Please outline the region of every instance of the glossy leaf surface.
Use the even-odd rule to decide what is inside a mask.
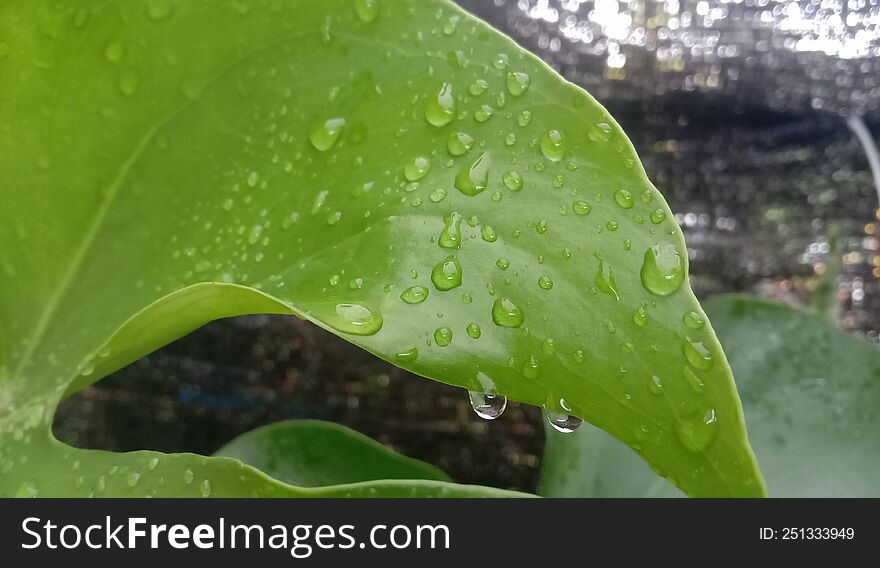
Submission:
[[[0,5],[0,193],[0,272],[0,409],[0,493],[87,494],[199,493],[176,482],[189,467],[209,481],[235,465],[206,458],[168,457],[181,471],[142,470],[154,458],[75,451],[53,440],[48,428],[58,399],[213,319],[254,312],[297,314],[421,376],[578,415],[622,439],[691,495],[756,496],[764,490],[747,440],[741,410],[724,354],[687,283],[687,256],[681,234],[663,198],[650,184],[627,137],[599,104],[498,33],[444,1],[110,1],[14,1]],[[213,495],[276,491],[275,486],[218,482]],[[119,471],[142,475],[132,487]]]

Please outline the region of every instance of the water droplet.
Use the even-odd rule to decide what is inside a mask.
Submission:
[[[540,147],[543,154],[546,158],[552,161],[557,162],[563,159],[566,151],[566,143],[562,133],[557,130],[553,129],[544,133],[540,141]]]
[[[376,19],[379,13],[379,0],[354,0],[354,5],[356,13],[359,19],[365,23],[371,23]]]
[[[705,320],[702,315],[695,311],[690,311],[685,313],[682,319],[686,326],[692,329],[697,330],[702,329],[705,325]]]
[[[685,278],[684,262],[673,244],[656,244],[645,252],[644,259],[640,274],[642,285],[651,293],[662,296],[670,295],[680,288]]]
[[[486,225],[481,226],[481,236],[484,241],[491,243],[496,242],[498,236],[492,226]]]
[[[552,279],[547,276],[541,276],[538,280],[538,284],[540,288],[544,290],[548,290],[552,289],[554,284]]]
[[[194,478],[194,472],[190,469],[186,469],[183,473],[183,477],[185,484],[190,484],[193,482]]]
[[[515,171],[509,170],[502,175],[502,181],[505,186],[512,191],[518,192],[522,189],[524,180],[522,175]]]
[[[132,96],[137,92],[140,82],[139,77],[136,72],[129,70],[125,70],[120,75],[118,83],[119,89],[122,94],[126,96]]]
[[[592,208],[590,204],[585,201],[580,200],[572,203],[572,209],[576,214],[581,215],[587,215],[591,213]]]
[[[486,104],[482,104],[474,113],[474,118],[477,122],[482,123],[487,121],[494,115],[495,109],[491,106]]]
[[[460,21],[460,17],[456,15],[453,15],[443,24],[442,29],[442,33],[445,35],[449,35],[454,34],[456,30],[459,22]]]
[[[599,290],[607,294],[612,295],[615,299],[619,301],[619,296],[615,277],[611,268],[607,266],[603,260],[600,260],[598,269],[594,281]]]
[[[450,256],[444,260],[435,265],[432,271],[431,280],[435,287],[441,291],[446,291],[462,285],[462,270],[457,258]]]
[[[210,482],[208,479],[204,479],[200,485],[200,492],[201,496],[207,498],[212,494],[212,487]]]
[[[489,85],[487,81],[483,79],[478,79],[469,85],[468,90],[472,96],[478,96],[484,93],[488,89]]]
[[[532,117],[532,113],[528,110],[524,110],[517,116],[517,123],[520,127],[524,127],[528,125],[531,121]]]
[[[453,336],[452,330],[447,327],[442,327],[436,329],[433,335],[435,341],[438,346],[443,347],[447,346],[451,343]]]
[[[481,328],[477,323],[473,322],[468,325],[466,329],[467,333],[471,338],[476,339],[480,338],[481,334]]]
[[[431,167],[431,162],[430,158],[422,156],[418,156],[405,165],[404,170],[405,178],[409,181],[418,181],[425,177],[428,173]]]
[[[468,153],[474,144],[474,138],[469,134],[459,131],[451,131],[447,140],[447,149],[450,155],[457,157]]]
[[[689,450],[695,452],[700,452],[705,450],[717,436],[718,430],[718,418],[715,410],[711,408],[703,412],[698,412],[682,418],[676,430],[679,439],[684,446]]]
[[[524,72],[511,72],[507,74],[506,83],[508,92],[513,96],[516,97],[522,96],[528,89],[530,85],[530,76]]]
[[[438,238],[438,243],[440,247],[452,249],[460,249],[461,243],[461,224],[463,216],[456,212],[444,216],[445,225]]]
[[[438,203],[445,199],[447,195],[447,191],[442,188],[435,188],[431,193],[428,198],[434,203]]]
[[[583,363],[585,359],[585,354],[583,350],[577,349],[579,350],[574,351],[572,355],[573,359],[578,363]]]
[[[346,123],[346,119],[339,117],[325,119],[319,119],[312,122],[309,129],[309,139],[314,148],[323,152],[329,150],[338,140]]]
[[[633,321],[635,325],[639,327],[643,327],[647,323],[648,319],[647,304],[643,303],[633,314]]]
[[[233,208],[234,204],[234,200],[231,198],[227,198],[222,201],[221,206],[225,211],[229,211]]]
[[[418,304],[426,300],[429,294],[428,288],[421,286],[412,286],[402,292],[400,297],[406,304]]]
[[[557,350],[555,341],[551,338],[546,338],[542,343],[542,350],[546,353],[551,355],[556,353],[556,349]]]
[[[383,323],[383,319],[381,315],[360,304],[350,303],[341,303],[336,305],[334,313],[325,318],[325,322],[336,330],[345,333],[363,336],[372,335],[378,332],[382,327]]]
[[[133,488],[138,484],[142,474],[135,472],[131,472],[126,475],[126,485],[131,488]]]
[[[104,52],[105,57],[109,62],[114,63],[121,61],[124,55],[124,49],[123,44],[119,41],[112,41],[106,45]]]
[[[418,349],[415,347],[395,354],[395,359],[401,362],[406,363],[410,363],[416,361],[418,357]]]
[[[439,127],[447,125],[455,118],[456,108],[452,85],[448,83],[443,83],[436,95],[430,97],[426,104],[424,114],[426,119],[431,125]]]
[[[492,311],[492,317],[493,321],[497,326],[513,328],[520,327],[524,321],[524,313],[512,300],[505,298],[497,298],[493,304]]]
[[[653,224],[659,224],[663,222],[666,218],[666,212],[661,208],[659,208],[650,214],[650,219]]]
[[[609,140],[613,133],[612,127],[608,124],[603,122],[600,122],[591,127],[588,132],[589,139],[595,142],[605,142]]]
[[[652,394],[659,395],[663,393],[663,386],[660,377],[653,375],[648,382],[648,389]]]
[[[705,392],[705,383],[688,367],[684,367],[683,374],[686,381],[693,390],[698,393],[702,393]]]
[[[154,20],[161,20],[167,18],[171,13],[172,9],[170,0],[149,0],[147,3],[147,13],[149,17]]]
[[[455,179],[454,186],[465,195],[472,196],[476,195],[485,190],[488,185],[488,180],[490,160],[487,154],[482,154],[471,162],[462,167]]]
[[[617,204],[621,207],[625,209],[631,209],[634,205],[634,199],[632,195],[629,191],[622,189],[615,191],[614,198]]]
[[[686,336],[683,349],[685,357],[690,364],[697,369],[707,371],[711,369],[713,365],[712,353],[702,342]]]
[[[549,424],[557,431],[563,433],[570,433],[577,429],[582,423],[582,419],[564,412],[545,410],[544,413]]]
[[[506,396],[502,395],[468,391],[471,405],[475,413],[481,418],[488,420],[493,420],[501,416],[506,408],[507,402]]]

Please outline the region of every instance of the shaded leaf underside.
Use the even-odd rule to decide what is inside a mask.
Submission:
[[[742,413],[723,352],[686,282],[687,258],[681,233],[661,195],[651,186],[625,134],[595,101],[502,36],[444,1],[382,1],[376,14],[347,0],[235,2],[70,2],[5,2],[0,9],[0,88],[6,99],[0,109],[0,244],[0,441],[0,494],[161,495],[211,495],[292,494],[308,491],[277,483],[232,460],[149,453],[113,454],[68,448],[51,438],[50,425],[58,399],[213,319],[248,313],[295,313],[419,375],[470,389],[499,392],[511,398],[583,417],[637,449],[652,466],[691,495],[755,496],[764,489],[745,435]],[[481,491],[427,480],[428,493]]]

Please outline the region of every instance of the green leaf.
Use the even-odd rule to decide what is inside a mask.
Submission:
[[[449,477],[442,471],[430,464],[406,457],[355,431],[334,423],[311,420],[277,422],[241,435],[217,451],[216,455],[236,458],[285,483],[302,487],[315,487],[350,484],[364,481],[422,479],[449,482]]]
[[[775,303],[740,297],[714,299],[706,304],[736,374],[745,409],[750,436],[772,497],[880,497],[880,478],[875,474],[880,466],[880,387],[880,353],[875,346],[841,331],[816,316]],[[673,487],[658,477],[626,447],[598,430],[586,429],[571,436],[548,436],[542,475],[542,494],[548,496],[665,496],[680,495]]]
[[[6,97],[0,111],[0,271],[5,276],[0,298],[0,448],[3,464],[0,495],[34,487],[42,494],[141,494],[144,486],[110,485],[110,470],[143,466],[135,457],[86,453],[58,444],[48,430],[58,400],[213,319],[255,312],[296,314],[408,370],[433,379],[575,414],[623,439],[690,495],[763,495],[761,478],[746,439],[741,409],[727,364],[710,325],[690,325],[705,318],[687,283],[687,257],[681,233],[661,195],[651,186],[626,135],[600,105],[505,37],[443,0],[380,0],[377,12],[356,10],[354,0],[223,2],[8,0],[0,5],[0,90]],[[170,456],[169,461],[221,476],[222,463]],[[158,495],[187,491],[159,471],[142,476],[166,480]],[[662,398],[648,390],[656,375],[665,384]],[[245,485],[229,485],[223,492],[246,493]]]

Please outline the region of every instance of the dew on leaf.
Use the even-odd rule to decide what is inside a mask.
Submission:
[[[433,335],[435,343],[439,346],[443,347],[447,346],[451,343],[453,335],[452,330],[447,327],[442,327],[436,329]]]
[[[430,97],[426,104],[424,114],[427,121],[433,126],[440,127],[447,125],[455,118],[456,108],[452,85],[448,83],[444,83],[440,88],[438,92]]]
[[[719,429],[718,418],[715,410],[710,408],[705,411],[694,413],[690,415],[682,417],[676,431],[678,437],[681,443],[689,450],[693,452],[700,452],[705,450],[716,437]]]
[[[407,163],[404,168],[404,175],[407,180],[412,182],[423,179],[428,173],[431,167],[431,162],[430,158],[423,156],[417,156]]]
[[[531,78],[526,72],[508,72],[506,79],[506,84],[508,92],[515,97],[520,97],[527,91],[530,85]]]
[[[509,190],[517,192],[522,189],[524,180],[522,175],[513,170],[507,170],[502,176],[502,182]]]
[[[456,211],[444,216],[444,227],[441,232],[438,239],[438,243],[440,247],[452,249],[459,249],[461,246],[461,223],[464,217]]]
[[[563,134],[554,128],[544,133],[540,141],[540,147],[543,154],[546,158],[554,162],[562,160],[565,154],[567,146]]]
[[[521,326],[524,321],[524,313],[512,300],[505,298],[497,298],[493,304],[492,311],[492,318],[494,323],[498,326],[503,327],[516,328]]]
[[[428,288],[421,286],[413,286],[404,290],[401,294],[400,298],[407,304],[418,304],[426,300],[429,294]]]
[[[336,330],[345,333],[363,336],[374,335],[382,328],[383,322],[382,316],[378,313],[360,304],[352,303],[340,303],[335,306],[335,311],[323,320]]]
[[[707,371],[711,369],[713,365],[713,360],[711,351],[706,347],[704,343],[686,336],[683,349],[685,357],[690,364],[697,369]]]
[[[462,267],[454,256],[450,256],[435,265],[432,271],[431,278],[433,285],[440,291],[447,291],[462,285]]]
[[[641,282],[645,289],[656,295],[667,296],[677,291],[681,287],[685,277],[684,262],[673,244],[664,243],[655,245],[646,251],[640,273]]]
[[[341,134],[346,122],[345,118],[337,117],[331,118],[323,118],[314,120],[309,127],[309,139],[313,147],[319,151],[323,152],[328,150],[335,145]]]
[[[465,195],[474,196],[485,190],[488,185],[488,180],[490,164],[490,160],[487,154],[481,154],[471,162],[464,165],[458,173],[455,179],[454,186]]]
[[[365,23],[372,23],[378,16],[380,7],[379,4],[379,0],[354,0],[354,5],[356,13],[359,19]]]
[[[451,131],[447,140],[447,150],[451,156],[460,156],[468,153],[474,144],[474,138],[470,135],[464,132],[458,131]]]
[[[615,192],[614,197],[617,204],[621,207],[625,209],[629,209],[633,208],[634,204],[634,200],[632,195],[628,190],[620,189]]]
[[[480,338],[481,334],[481,328],[477,323],[473,322],[467,325],[466,332],[471,338],[476,339]]]

